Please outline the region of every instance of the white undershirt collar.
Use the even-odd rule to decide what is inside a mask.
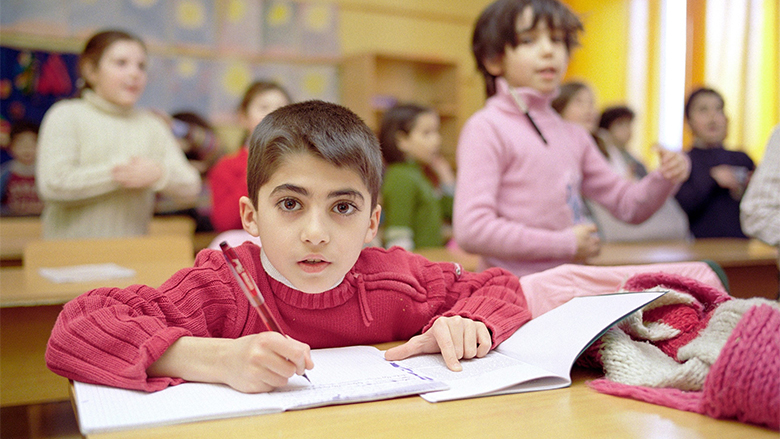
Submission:
[[[270,261],[267,257],[262,247],[261,248],[261,262],[263,267],[265,271],[270,277],[292,289],[300,291],[273,266]],[[341,277],[329,290],[333,289],[337,286],[344,280],[344,276]]]

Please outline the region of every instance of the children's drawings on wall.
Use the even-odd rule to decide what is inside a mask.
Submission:
[[[241,96],[251,81],[263,79],[277,82],[290,92],[294,100],[316,99],[338,102],[338,72],[335,61],[339,55],[337,5],[325,3],[309,3],[279,0],[3,0],[0,22],[5,30],[27,34],[85,39],[99,30],[113,28],[126,30],[141,37],[150,49],[148,86],[139,104],[166,112],[193,111],[209,116],[214,123],[233,123]],[[27,74],[42,78],[42,88],[24,82],[24,67],[15,62],[18,72],[13,74],[3,67],[2,86],[9,90],[18,75],[21,86],[37,92],[44,91],[58,98],[74,96],[76,75],[74,54],[36,52],[38,57],[27,68]],[[3,104],[2,116],[8,120],[10,105]]]
[[[2,132],[6,132],[9,123],[24,120],[40,123],[45,113],[57,100],[71,96],[76,89],[77,67],[77,55],[71,54],[43,52],[0,47],[0,117]]]

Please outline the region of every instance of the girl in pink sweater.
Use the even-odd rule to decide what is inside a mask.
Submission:
[[[661,150],[661,166],[639,182],[631,182],[614,173],[585,128],[562,120],[550,106],[567,68],[570,51],[577,43],[577,33],[583,29],[579,19],[558,0],[499,0],[486,8],[477,21],[473,37],[473,50],[479,69],[485,78],[488,99],[484,107],[469,119],[462,130],[457,151],[458,171],[454,204],[454,235],[458,244],[466,251],[482,255],[482,267],[502,267],[520,276],[544,270],[567,262],[581,261],[598,254],[600,246],[595,225],[588,223],[580,209],[585,196],[605,207],[617,218],[630,223],[639,223],[650,217],[688,176],[690,165],[682,154]]]

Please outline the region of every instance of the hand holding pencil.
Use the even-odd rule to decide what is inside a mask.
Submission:
[[[250,303],[257,311],[268,330],[278,333],[286,339],[295,341],[286,336],[267,307],[264,299],[252,277],[245,271],[238,258],[235,251],[224,241],[219,245],[227,262],[240,287],[246,296]],[[305,372],[305,368],[311,368],[312,365],[309,353],[307,351],[305,361],[300,365],[301,361],[295,362],[289,357],[282,357],[287,361],[296,365],[296,373],[310,381]]]

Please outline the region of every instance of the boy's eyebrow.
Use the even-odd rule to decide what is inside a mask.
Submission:
[[[305,196],[309,196],[309,192],[305,188],[291,184],[281,184],[273,189],[270,195],[272,196],[278,193],[278,192],[289,191]]]
[[[353,189],[343,189],[341,190],[333,191],[328,194],[328,198],[348,197],[350,198],[357,199],[362,202],[365,200],[361,192]]]
[[[340,189],[328,193],[328,198],[332,198],[347,197],[360,200],[362,202],[366,200],[360,191],[352,189]],[[288,184],[282,184],[274,188],[271,193],[272,196],[280,192],[289,191],[305,196],[309,196],[310,194],[308,190],[302,187],[292,184],[286,183]]]

